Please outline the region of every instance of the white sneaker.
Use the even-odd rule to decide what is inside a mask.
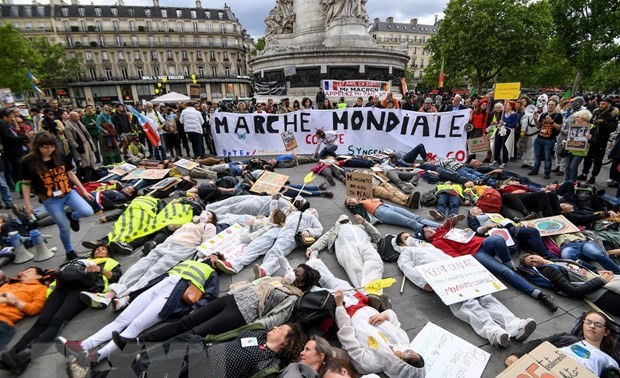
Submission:
[[[533,319],[529,318],[521,321],[517,334],[515,337],[516,342],[517,341],[523,341],[527,339],[535,330],[537,326],[536,321]]]
[[[499,167],[500,169],[504,169],[506,166],[506,164],[504,163],[500,164]]]
[[[285,256],[281,256],[277,258],[281,268],[286,271],[292,271],[293,269],[290,264],[288,260]]]
[[[84,303],[95,309],[104,309],[111,303],[111,299],[104,296],[104,294],[97,293],[93,293],[82,291],[79,296],[79,299]]]
[[[493,340],[490,340],[491,344],[496,347],[500,346],[504,348],[508,347],[510,342],[510,334],[504,330],[498,330],[494,333],[493,338]]]
[[[127,307],[129,303],[128,302],[126,297],[122,297],[124,298],[116,298],[113,300],[114,306],[114,311],[117,312],[122,310]]]

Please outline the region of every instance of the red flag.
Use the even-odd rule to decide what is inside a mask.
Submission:
[[[442,88],[444,85],[444,76],[445,78],[444,71],[444,60],[442,57],[442,62],[441,69],[439,77],[438,88]]]

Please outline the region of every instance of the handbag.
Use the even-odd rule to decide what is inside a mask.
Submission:
[[[302,248],[306,248],[310,246],[316,242],[316,240],[313,236],[304,237],[300,231],[299,233],[299,228],[303,213],[300,213],[299,219],[295,232],[295,239],[297,246]]]
[[[183,301],[189,305],[192,305],[196,303],[202,297],[203,293],[203,292],[190,282],[188,286],[184,292],[182,297]]]
[[[75,261],[61,267],[56,274],[56,279],[59,285],[59,286],[73,288],[90,288],[95,284],[99,274],[92,272],[86,272],[86,267],[83,263]]]

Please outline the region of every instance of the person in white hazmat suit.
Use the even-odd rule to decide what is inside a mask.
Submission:
[[[237,196],[213,203],[206,206],[206,210],[210,210],[218,214],[242,214],[258,216],[259,215],[267,216],[275,209],[287,209],[291,204],[278,193],[272,197],[266,196],[259,196],[251,195]]]
[[[196,223],[192,222],[184,224],[162,243],[158,245],[146,256],[140,259],[125,272],[118,283],[110,284],[109,291],[104,294],[84,292],[80,293],[80,299],[85,302],[89,301],[92,308],[106,308],[114,297],[122,298],[129,293],[145,287],[150,281],[159,276],[166,273],[173,267],[180,262],[188,259],[195,253],[198,246],[216,235],[216,218],[213,212],[204,210],[198,218]]]
[[[540,114],[536,112],[529,114],[526,107],[526,113],[522,117],[520,122],[520,126],[521,134],[523,135],[522,139],[524,139],[525,151],[523,158],[523,164],[521,168],[532,168],[534,164],[535,159],[534,142],[540,130],[536,125],[537,118]]]
[[[377,244],[381,238],[381,234],[370,222],[366,222],[362,216],[355,214],[356,225],[351,224],[349,217],[343,214],[338,219],[335,225],[312,245],[306,250],[306,256],[309,257],[316,252],[316,257],[320,251],[326,249],[330,252],[335,252],[338,262],[344,269],[354,287],[362,287],[374,280],[382,278],[384,268],[383,263],[376,249]]]
[[[448,306],[453,314],[459,319],[468,323],[478,335],[488,340],[492,345],[505,347],[509,345],[511,337],[518,341],[522,341],[528,338],[536,328],[536,322],[532,319],[518,319],[514,314],[492,295],[485,295],[480,297],[471,299]],[[429,243],[416,239],[407,232],[402,232],[393,239],[395,248],[400,254],[397,264],[409,280],[419,287],[428,292],[434,291],[415,267],[452,258],[439,249]]]
[[[255,264],[253,267],[255,278],[270,276],[280,268],[280,264],[278,258],[281,256],[288,256],[297,246],[297,242],[294,235],[299,232],[302,237],[310,237],[319,238],[323,232],[323,227],[319,220],[319,216],[318,211],[314,208],[309,208],[302,212],[296,210],[293,206],[289,204],[288,213],[285,223],[278,234],[277,238],[272,247],[266,253],[261,265]]]

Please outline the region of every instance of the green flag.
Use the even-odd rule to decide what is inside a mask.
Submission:
[[[567,99],[565,100],[570,100],[570,99],[572,92],[572,88],[569,88],[564,94],[562,98],[562,100]]]

